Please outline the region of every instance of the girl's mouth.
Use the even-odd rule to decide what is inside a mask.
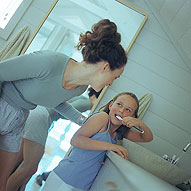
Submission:
[[[115,114],[115,116],[118,120],[122,121],[120,120],[123,120],[119,115]]]

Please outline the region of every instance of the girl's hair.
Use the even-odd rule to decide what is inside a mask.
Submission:
[[[104,106],[99,109],[99,111],[103,111],[107,113],[108,115],[110,110],[109,111],[109,107],[110,103],[116,101],[118,97],[119,97],[123,95],[128,95],[130,96],[136,101],[137,107],[134,113],[135,118],[139,117],[138,116],[139,103],[138,99],[135,94],[128,92],[125,92],[121,93],[117,95]],[[130,129],[125,126],[126,125],[121,125],[117,130],[117,132],[119,140],[123,139],[125,137],[129,130]]]
[[[120,68],[125,65],[127,61],[127,57],[125,51],[121,45],[120,43],[121,41],[121,37],[120,33],[117,32],[117,27],[115,23],[110,21],[109,19],[104,19],[102,20],[101,20],[97,23],[93,25],[91,29],[93,31],[88,31],[84,34],[80,34],[79,42],[76,47],[78,50],[82,49],[82,53],[84,61],[93,64],[100,61],[108,61],[111,70],[119,69]]]

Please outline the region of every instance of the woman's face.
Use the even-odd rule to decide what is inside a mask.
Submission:
[[[111,86],[114,80],[120,77],[120,76],[124,70],[124,66],[118,69],[112,70],[111,70],[109,66],[106,66],[102,71],[96,74],[95,79],[91,86],[92,86],[94,90],[99,91],[106,86]]]
[[[120,125],[122,124],[121,120],[120,120],[115,116],[117,115],[121,117],[122,118],[130,116],[133,117],[134,115],[134,113],[137,108],[137,104],[134,98],[133,98],[129,95],[120,95],[115,101],[110,103],[109,108],[110,112],[109,113],[110,118],[112,123],[116,125]]]

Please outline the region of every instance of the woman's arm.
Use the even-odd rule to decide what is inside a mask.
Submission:
[[[80,113],[82,112],[80,112],[69,103],[67,101],[59,105],[55,108],[56,112],[58,112],[61,116],[62,114],[63,118],[66,118],[72,121],[73,122],[79,124],[77,125],[82,125],[82,123],[86,118],[85,116]]]
[[[131,128],[133,126],[137,126],[143,130],[144,130],[144,133],[143,134],[132,129],[130,129],[126,137],[128,139],[135,142],[149,142],[153,140],[153,135],[149,127],[139,119],[137,118],[131,117],[128,117],[124,118],[122,122],[124,126],[125,125],[129,128]]]
[[[42,78],[47,75],[50,69],[50,63],[55,61],[55,56],[47,51],[38,51],[36,52],[22,55],[11,58],[0,62],[0,80],[1,82],[8,81],[14,81],[23,79],[36,78]]]

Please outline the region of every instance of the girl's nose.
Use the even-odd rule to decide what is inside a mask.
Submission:
[[[121,114],[122,113],[124,112],[124,108],[120,108],[119,110]]]

